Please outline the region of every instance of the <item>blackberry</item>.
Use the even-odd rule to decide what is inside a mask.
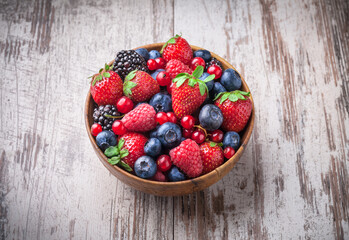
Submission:
[[[218,60],[216,58],[212,57],[210,61],[206,62],[205,71],[207,71],[208,67],[209,67],[214,64],[218,65],[223,71],[223,68],[222,63]]]
[[[101,125],[103,130],[111,130],[112,128],[112,126],[113,122],[117,119],[106,117],[106,115],[116,116],[120,116],[120,114],[117,110],[115,106],[111,105],[104,105],[106,106],[100,105],[102,106],[95,107],[94,110],[93,115],[94,123],[97,123]]]
[[[133,50],[123,50],[117,53],[113,67],[113,71],[114,71],[124,80],[127,75],[132,71],[137,69],[143,71],[144,71],[149,73],[149,68],[148,70],[147,64],[143,57],[135,51]]]

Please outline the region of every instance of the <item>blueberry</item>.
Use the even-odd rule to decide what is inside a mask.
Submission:
[[[206,85],[209,91],[211,91],[213,87],[214,84],[214,80],[210,80],[212,81],[206,82]],[[206,72],[204,72],[199,79],[203,81],[209,76],[211,75]]]
[[[217,94],[218,95],[221,92],[227,92],[227,90],[218,82],[216,82],[215,81],[214,86],[211,92],[212,94],[212,98],[215,98]]]
[[[220,109],[216,106],[212,104],[206,104],[208,105],[204,105],[200,112],[199,117],[200,125],[204,128],[209,131],[213,131],[218,129],[221,125],[223,121],[223,115]]]
[[[150,138],[157,138],[157,131],[159,127],[159,124],[154,130],[150,132]]]
[[[145,143],[144,150],[145,154],[146,154],[153,157],[159,156],[161,153],[162,145],[161,147],[161,142],[156,138],[151,138]]]
[[[171,182],[181,181],[185,180],[186,177],[185,176],[182,172],[179,171],[177,167],[173,166],[170,170],[168,174],[168,177]]]
[[[144,58],[145,61],[148,61],[149,59],[149,51],[148,53],[147,49],[143,48],[138,48],[140,49],[136,49],[135,51]]]
[[[238,133],[233,131],[229,131],[224,135],[223,144],[223,148],[225,148],[229,146],[233,148],[234,148],[235,152],[240,146],[240,137]]]
[[[157,132],[157,137],[160,141],[164,148],[173,148],[179,145],[181,141],[182,136],[181,132],[181,128],[177,125],[168,121],[160,126]]]
[[[240,76],[234,69],[228,69],[223,72],[220,82],[228,91],[232,91],[240,89],[242,84]]]
[[[208,95],[202,105],[211,104],[213,104],[214,103],[210,97],[208,96],[210,95]]]
[[[157,70],[151,74],[151,77],[156,80],[156,78],[158,74],[159,73],[166,70],[162,69],[159,69]]]
[[[149,103],[152,107],[153,106],[156,112],[168,112],[172,111],[172,102],[171,97],[169,94],[161,93],[156,93],[151,99]]]
[[[149,53],[149,59],[155,59],[162,56],[161,55],[159,52],[160,51],[155,50],[151,50]]]
[[[211,55],[209,51],[205,50],[198,50],[194,52],[194,57],[200,57],[204,59],[206,61],[204,62],[209,62],[211,59]]]
[[[150,178],[154,176],[157,170],[157,165],[153,158],[152,158],[148,156],[143,156],[139,158],[138,158],[135,163],[134,166],[134,170],[137,176],[143,178]]]
[[[107,148],[111,146],[115,146],[117,144],[117,140],[115,135],[112,131],[106,130],[104,130],[98,134],[96,138],[96,142],[99,148],[104,152]]]

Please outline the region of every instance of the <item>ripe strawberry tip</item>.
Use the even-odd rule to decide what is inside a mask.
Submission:
[[[176,34],[175,36],[171,38],[165,43],[160,51],[161,55],[162,54],[164,49],[165,49],[168,44],[174,44],[176,43],[175,39],[179,37],[181,37],[181,33],[180,35]]]

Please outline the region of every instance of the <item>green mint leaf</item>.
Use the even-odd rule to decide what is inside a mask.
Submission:
[[[110,77],[110,73],[108,72],[104,72],[103,75],[105,78],[109,78]]]
[[[229,100],[233,102],[236,102],[238,100],[238,96],[237,98],[236,94],[231,93],[229,96]]]
[[[218,144],[214,142],[210,142],[210,147],[214,147]]]
[[[123,168],[123,169],[127,171],[132,172],[133,170],[128,164],[123,161],[120,161],[119,164],[119,166]]]
[[[188,85],[192,87],[194,87],[194,85],[195,85],[197,81],[194,80],[196,79],[190,78],[189,79]]]
[[[224,93],[226,94],[223,94],[220,100],[221,105],[225,100],[227,100],[229,96],[229,93]]]
[[[208,82],[214,80],[215,76],[215,74],[211,74],[213,75],[210,75],[203,80],[204,82]]]
[[[214,102],[216,100],[226,92],[222,92],[217,95],[216,96],[214,99]]]
[[[126,76],[125,81],[127,81],[131,80],[135,77],[136,73],[138,70],[137,69],[132,71]]]
[[[119,149],[115,146],[111,146],[107,148],[104,152],[105,155],[110,158],[111,157],[120,155],[119,154]]]
[[[97,81],[96,77],[95,77],[92,83],[92,86],[96,86],[95,85]]]
[[[207,88],[206,84],[205,84],[201,82],[199,82],[199,88],[201,96],[203,96],[204,95],[206,90],[207,90]]]
[[[118,148],[121,152],[121,150],[124,144],[125,140],[122,138],[121,138],[118,143]]]
[[[102,67],[99,71],[100,74],[103,70],[103,69]]]
[[[110,158],[109,157],[108,161],[110,164],[115,165],[119,164],[120,162],[120,157],[118,156]]]
[[[105,69],[107,72],[110,68],[111,67],[107,64],[105,64]]]
[[[198,65],[192,74],[192,76],[194,76],[196,78],[200,78],[204,71],[204,70],[203,66],[199,65],[199,67]]]
[[[122,149],[120,152],[120,157],[123,158],[129,155],[129,151],[126,149]]]
[[[179,80],[176,84],[177,88],[181,86],[182,84],[183,86],[183,84],[186,80],[188,78],[183,78]]]

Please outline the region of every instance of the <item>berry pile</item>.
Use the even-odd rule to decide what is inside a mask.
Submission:
[[[181,181],[207,174],[223,164],[226,160],[232,158],[240,146],[240,134],[244,129],[250,117],[252,109],[252,103],[248,93],[240,90],[242,84],[240,75],[233,69],[223,69],[222,63],[211,55],[208,50],[198,50],[193,52],[187,41],[180,36],[176,35],[165,43],[161,51],[153,50],[149,51],[143,48],[135,50],[123,50],[117,53],[113,67],[107,65],[92,77],[90,92],[97,106],[93,114],[94,123],[91,127],[91,134],[96,137],[96,144],[104,153],[111,165],[116,165],[142,178],[163,182],[168,181]]]

